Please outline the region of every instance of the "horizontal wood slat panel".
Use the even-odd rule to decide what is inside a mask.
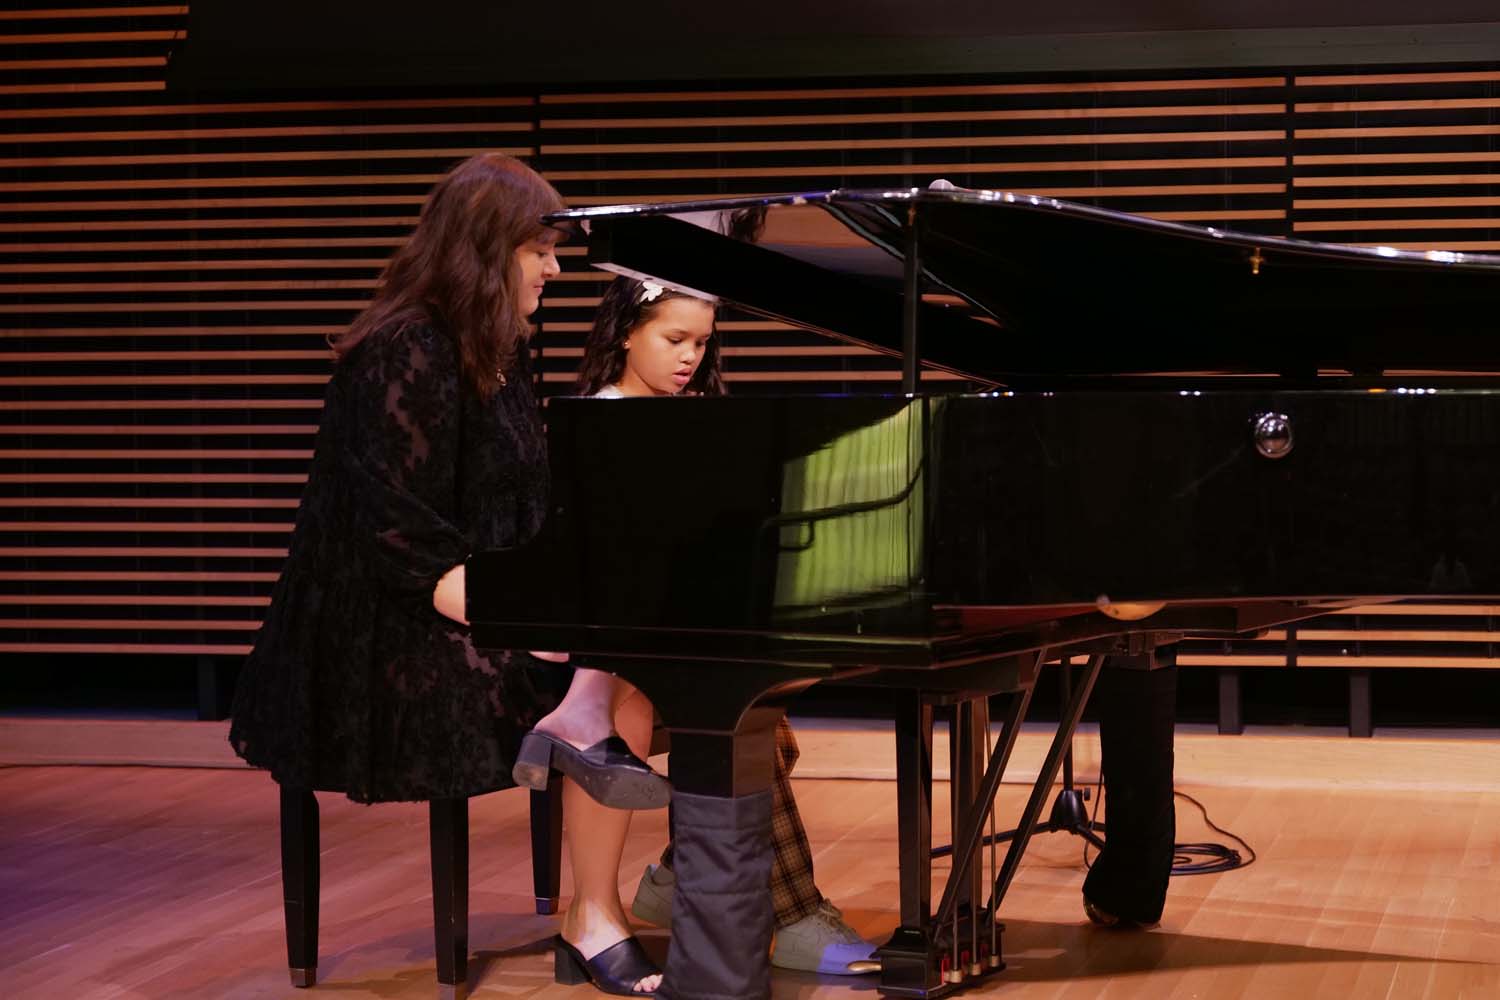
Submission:
[[[1381,174],[1365,175],[1298,176],[1293,178],[1293,187],[1298,188],[1308,188],[1345,187],[1376,184],[1383,187],[1416,185],[1420,186],[1449,185],[1494,184],[1497,178],[1492,174],[1480,173],[1452,174]]]
[[[428,189],[455,160],[494,147],[530,159],[574,205],[709,198],[825,186],[951,180],[1105,204],[1157,218],[1341,239],[1461,249],[1500,246],[1491,219],[1499,70],[1469,67],[1387,67],[1352,73],[1170,73],[870,81],[789,81],[782,85],[510,94],[394,88],[382,93],[251,93],[235,100],[162,94],[167,53],[187,27],[188,5],[99,6],[0,12],[0,36],[12,40],[3,62],[0,242],[0,559],[0,653],[242,656],[249,645],[211,640],[255,628],[283,548],[216,543],[287,540],[332,359],[326,343],[363,306],[390,251],[403,240]],[[901,378],[895,358],[729,310],[718,325],[733,391],[892,391]],[[1355,610],[1301,627],[1304,654],[1323,643],[1384,643],[1388,649],[1325,658],[1340,665],[1491,665],[1467,646],[1488,643],[1491,606],[1426,602]],[[588,269],[581,247],[563,248],[564,277],[541,315],[539,383],[547,393],[567,390],[606,277]],[[1285,632],[1254,641],[1183,651],[1184,664],[1286,666]],[[931,384],[962,389],[964,379],[928,371]]]
[[[530,132],[531,124],[524,122],[457,122],[432,124],[397,124],[387,125],[365,124],[310,126],[273,126],[230,128],[146,129],[107,131],[0,133],[0,143],[75,143],[142,142],[158,140],[191,140],[228,139],[390,135],[423,135],[455,132],[494,133]]]
[[[227,583],[270,584],[276,581],[278,574],[273,572],[166,571],[162,570],[138,571],[115,571],[106,569],[30,571],[16,571],[0,569],[0,582],[81,582],[93,584],[109,582],[154,583]]]
[[[53,557],[68,558],[131,559],[158,557],[203,559],[283,559],[288,551],[284,548],[255,547],[171,546],[57,546],[37,545],[20,547],[12,546],[0,546],[0,557],[26,556],[39,559]]]
[[[731,116],[543,119],[539,126],[545,130],[653,128],[672,129],[741,126],[761,127],[918,124],[1090,119],[1129,119],[1133,118],[1280,115],[1286,110],[1283,105],[1262,103],[1237,105],[1164,105],[1160,106],[1049,108],[986,111],[879,113],[748,115]]]
[[[161,154],[139,154],[9,157],[0,157],[0,167],[75,168],[94,166],[139,166],[154,165],[267,163],[388,160],[459,160],[480,152],[497,151],[520,157],[531,156],[534,151],[531,147],[521,146],[494,147],[477,145],[467,148],[355,149],[281,150],[283,151]]]
[[[138,594],[124,595],[112,594],[26,595],[0,594],[0,605],[11,606],[21,604],[43,606],[96,606],[105,607],[127,605],[201,607],[268,607],[270,600],[268,596],[243,597],[216,595],[148,595]]]
[[[320,259],[310,258],[254,259],[241,258],[229,260],[203,260],[151,261],[150,271],[282,270],[311,271],[331,269],[383,269],[386,260],[374,258]],[[141,263],[133,261],[111,261],[24,263],[0,262],[0,274],[24,274],[87,273],[143,270]],[[0,283],[0,291],[11,290],[11,286]],[[132,335],[138,334],[137,330],[131,329]]]
[[[1471,82],[1481,83],[1500,82],[1500,73],[1492,70],[1474,71],[1442,71],[1386,72],[1373,70],[1354,74],[1312,74],[1295,76],[1293,80],[1295,86],[1309,88],[1331,86],[1379,86]]]
[[[1310,628],[1298,628],[1298,641],[1319,642],[1346,642],[1351,641],[1384,642],[1486,643],[1500,640],[1500,633],[1486,630],[1456,630],[1450,629],[1408,630],[1373,628],[1349,629]]]
[[[158,16],[185,17],[189,11],[188,4],[168,5],[149,5],[135,6],[125,4],[112,6],[106,5],[90,7],[59,7],[23,9],[0,11],[0,22],[11,21],[80,19],[85,18],[93,19],[119,16],[134,18]]]
[[[745,102],[816,100],[846,100],[868,98],[904,98],[1079,93],[1135,93],[1203,90],[1265,89],[1284,86],[1287,78],[1280,76],[1256,76],[1237,78],[1177,79],[1126,81],[1031,82],[1020,83],[878,87],[810,87],[802,89],[759,89],[702,91],[602,92],[571,94],[541,94],[538,102],[543,105],[580,104],[625,104],[676,103],[684,101]]]
[[[1416,219],[1374,219],[1307,221],[1294,222],[1293,230],[1297,232],[1353,232],[1371,230],[1431,229],[1435,228],[1456,229],[1492,229],[1497,227],[1497,220],[1492,218],[1444,218],[1440,220],[1429,218]]]
[[[17,71],[55,69],[138,68],[142,67],[165,68],[168,60],[164,57],[124,57],[118,58],[62,59],[10,59],[0,60],[0,70]]]
[[[104,459],[127,458],[145,460],[183,460],[187,461],[220,460],[280,459],[306,461],[313,457],[310,449],[165,449],[130,447],[132,448],[98,449],[49,448],[43,450],[23,449],[0,449],[0,459],[28,459],[32,461],[73,461],[81,459]]]
[[[84,400],[0,400],[0,412],[34,411],[47,412],[78,410],[116,411],[121,410],[162,411],[180,410],[315,409],[321,408],[321,399],[300,399],[290,400],[268,399],[225,400],[221,399],[115,400],[88,399]]]
[[[1460,602],[1438,603],[1423,603],[1418,601],[1371,605],[1338,610],[1330,613],[1331,616],[1365,615],[1370,616],[1430,616],[1439,617],[1500,616],[1500,605],[1490,604],[1473,604]]]
[[[12,629],[47,630],[109,631],[254,631],[260,627],[260,620],[162,619],[127,619],[39,618],[0,618],[0,630]]]
[[[104,508],[116,510],[143,509],[228,509],[238,511],[257,509],[271,509],[294,510],[299,503],[295,498],[237,497],[100,497],[96,496],[82,497],[46,496],[0,497],[0,508],[20,507],[38,509],[66,508],[73,509]],[[19,524],[28,524],[32,522],[15,522]]]
[[[1500,658],[1484,656],[1450,656],[1431,654],[1412,656],[1381,656],[1377,655],[1359,656],[1298,656],[1298,664],[1305,667],[1328,667],[1352,669],[1374,668],[1385,669],[1399,668],[1406,669],[1490,669],[1500,666]]]
[[[1162,143],[1212,143],[1281,141],[1286,134],[1279,130],[1248,130],[1097,134],[968,136],[959,138],[913,138],[839,141],[828,140],[726,141],[644,143],[542,144],[541,155],[616,154],[658,155],[665,153],[718,152],[789,152],[835,150],[896,150],[1041,146],[1087,146]],[[1281,158],[1252,158],[1170,161],[1180,166],[1200,164],[1235,166],[1273,166],[1281,164]],[[1037,169],[1072,169],[1022,161],[1011,166]],[[1105,165],[1112,161],[1096,161]]]
[[[156,522],[152,521],[112,522],[92,522],[86,521],[70,522],[38,521],[0,522],[0,532],[10,533],[19,532],[63,532],[132,533],[136,534],[196,532],[209,533],[286,533],[292,529],[291,521],[276,523],[244,522]]]
[[[195,435],[243,435],[250,433],[261,435],[311,435],[318,429],[314,424],[298,425],[243,424],[217,425],[186,424],[180,425],[142,425],[138,424],[116,425],[72,424],[20,424],[16,425],[0,425],[0,435],[34,434],[39,435],[166,435],[170,436]]]
[[[98,32],[0,34],[0,44],[15,45],[38,44],[78,44],[100,42],[134,42],[173,41],[185,36],[185,30],[161,30]]]
[[[438,110],[456,108],[530,108],[536,100],[528,96],[506,97],[485,97],[471,96],[466,98],[368,99],[335,100],[317,99],[286,101],[259,101],[166,105],[94,106],[0,109],[0,120],[32,118],[59,120],[82,118],[185,116],[278,114],[341,111],[380,112],[414,110]]]
[[[104,655],[117,654],[170,654],[242,657],[248,654],[252,647],[248,644],[180,644],[93,642],[48,643],[40,642],[0,642],[0,653],[23,654],[62,654],[83,653]]]

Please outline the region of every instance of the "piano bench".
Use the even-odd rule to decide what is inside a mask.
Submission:
[[[468,799],[439,799],[430,801],[430,841],[438,996],[442,1000],[462,1000],[467,995],[468,919]],[[280,793],[281,856],[287,948],[291,983],[295,987],[310,987],[316,983],[319,906],[319,815],[312,789],[282,787]],[[538,914],[556,912],[560,883],[562,801],[560,783],[553,783],[546,792],[531,792],[530,811],[534,889]]]

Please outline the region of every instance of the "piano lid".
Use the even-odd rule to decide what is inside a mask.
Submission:
[[[1500,256],[1345,246],[1169,222],[1048,198],[1000,191],[915,189],[830,191],[672,204],[601,206],[558,213],[548,219],[582,225],[590,234],[589,259],[596,266],[714,295],[754,312],[890,353],[901,353],[902,269],[915,233],[922,291],[919,352],[925,363],[997,385],[1031,377],[1214,373],[1314,376],[1321,372],[1381,375],[1500,371]],[[724,235],[730,220],[764,215],[754,244]]]

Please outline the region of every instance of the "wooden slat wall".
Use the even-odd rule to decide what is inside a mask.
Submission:
[[[962,186],[1001,187],[1081,199],[1171,219],[1202,220],[1278,232],[1284,225],[1288,189],[1284,151],[1288,112],[1285,74],[1124,81],[1006,82],[718,89],[593,93],[541,93],[539,100],[539,165],[573,204],[582,205],[819,189],[837,186],[924,185],[941,176]],[[781,390],[812,384],[891,389],[899,378],[898,362],[749,317],[731,317],[725,325],[726,364],[736,391]],[[547,379],[566,383],[589,318],[587,310],[550,325],[562,365],[548,368]],[[601,276],[580,276],[579,290],[596,296]]]
[[[1293,233],[1312,239],[1413,249],[1500,251],[1499,193],[1495,165],[1500,162],[1500,70],[1482,69],[1303,74],[1295,77]]]
[[[382,262],[411,226],[426,189],[454,161],[479,150],[502,149],[530,159],[575,205],[852,186],[923,185],[940,176],[962,185],[1043,193],[1166,218],[1351,242],[1500,250],[1494,229],[1496,70],[1470,67],[1389,68],[1337,74],[1282,71],[1101,76],[704,86],[632,91],[274,93],[190,100],[164,90],[166,55],[187,29],[187,5],[97,1],[0,12],[0,583],[0,652],[21,663],[51,653],[176,653],[235,658],[248,647],[287,543],[331,361],[324,337],[342,327],[367,298]],[[893,360],[753,317],[729,314],[721,326],[735,392],[891,390],[900,376]],[[1318,628],[1396,661],[1489,665],[1491,610],[1432,613],[1396,630],[1384,616],[1302,626],[1300,651]],[[566,391],[603,281],[571,247],[542,317],[540,374],[546,391]],[[1284,636],[1251,643],[1194,647],[1191,657],[1288,662]],[[1385,630],[1350,641],[1348,629]]]

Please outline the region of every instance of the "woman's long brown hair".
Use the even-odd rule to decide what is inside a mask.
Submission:
[[[464,160],[438,183],[424,204],[415,230],[386,266],[371,303],[331,345],[341,359],[371,333],[425,320],[433,322],[458,348],[464,376],[480,395],[487,397],[500,385],[497,373],[512,364],[533,327],[517,308],[515,249],[544,232],[540,217],[566,206],[550,184],[516,158],[492,152]]]

